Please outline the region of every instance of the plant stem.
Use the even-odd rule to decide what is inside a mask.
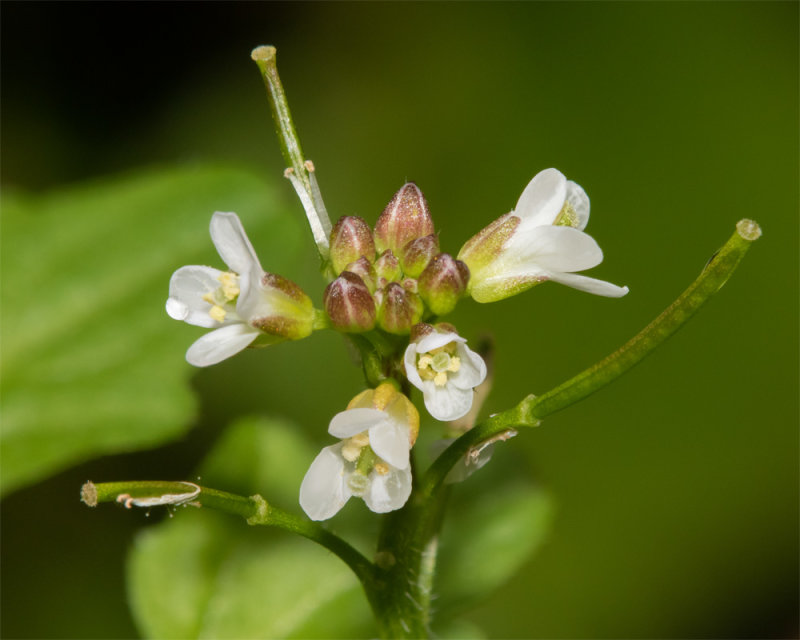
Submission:
[[[326,269],[330,251],[329,242],[331,224],[316,181],[314,165],[304,157],[285,94],[277,69],[275,46],[259,46],[252,51],[251,57],[259,67],[266,87],[272,115],[285,161],[288,166],[285,176],[290,180],[305,210],[315,243],[323,262],[323,268]]]
[[[624,345],[604,359],[550,391],[538,397],[530,395],[514,408],[493,416],[459,438],[434,462],[419,485],[420,494],[426,497],[432,496],[455,464],[475,446],[491,438],[520,426],[537,426],[541,419],[583,399],[611,382],[637,364],[673,334],[696,313],[703,304],[727,282],[752,243],[761,236],[760,226],[750,220],[741,220],[736,226],[736,231],[721,249],[714,254],[698,277],[664,312]]]
[[[248,524],[272,526],[303,536],[321,545],[336,555],[347,564],[361,581],[369,598],[372,592],[374,577],[373,564],[346,542],[316,523],[294,515],[270,505],[259,495],[247,497],[197,485],[191,482],[173,481],[129,481],[131,482],[85,483],[81,490],[81,500],[90,507],[107,502],[118,502],[129,508],[136,506],[142,507],[187,505],[210,508],[245,518]]]

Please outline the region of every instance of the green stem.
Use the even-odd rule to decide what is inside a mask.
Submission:
[[[371,601],[374,578],[374,565],[350,545],[315,522],[294,515],[270,505],[259,495],[246,497],[182,481],[129,481],[131,482],[85,483],[81,490],[81,500],[91,508],[100,503],[117,502],[129,508],[136,506],[146,507],[187,505],[210,508],[245,518],[248,524],[271,526],[305,537],[321,545],[336,555],[347,564],[360,580]]]
[[[658,317],[617,351],[550,391],[538,397],[530,395],[514,408],[491,417],[458,439],[436,460],[422,480],[420,487],[421,496],[431,496],[442,483],[453,466],[473,447],[519,426],[537,426],[541,419],[579,401],[611,382],[637,364],[673,334],[696,313],[703,304],[726,283],[751,245],[761,234],[760,226],[750,220],[741,220],[736,226],[736,231],[721,249],[712,257],[696,280]]]
[[[318,187],[312,163],[304,158],[283,87],[277,70],[276,59],[276,49],[272,46],[259,46],[252,51],[251,57],[259,67],[266,87],[272,115],[285,161],[288,166],[286,177],[291,181],[304,208],[319,253],[323,261],[323,268],[326,269],[330,251],[329,242],[331,224]]]

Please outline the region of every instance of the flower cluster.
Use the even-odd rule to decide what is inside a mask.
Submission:
[[[467,415],[472,407],[475,389],[487,376],[486,364],[451,324],[438,321],[438,317],[450,313],[465,295],[481,303],[498,301],[550,280],[598,295],[620,298],[628,289],[575,273],[600,264],[603,254],[596,242],[583,231],[589,219],[589,200],[582,188],[553,168],[537,173],[522,193],[514,210],[491,223],[465,243],[456,258],[441,251],[426,198],[415,184],[409,182],[398,191],[371,228],[361,217],[345,216],[334,225],[330,239],[330,263],[336,277],[323,292],[323,310],[315,309],[309,297],[291,280],[264,271],[235,213],[215,213],[211,222],[211,237],[228,271],[202,266],[185,266],[173,273],[166,307],[170,317],[212,330],[191,345],[185,357],[194,366],[214,365],[248,347],[304,338],[317,329],[330,328],[348,334],[365,334],[365,344],[391,345],[376,351],[382,372],[374,387],[359,394],[330,421],[328,432],[340,441],[324,448],[311,464],[300,489],[300,505],[312,520],[329,519],[353,496],[361,497],[372,511],[382,513],[403,507],[412,490],[410,452],[416,440],[421,419],[407,395],[411,385],[421,391],[427,412],[438,421],[449,422]]]

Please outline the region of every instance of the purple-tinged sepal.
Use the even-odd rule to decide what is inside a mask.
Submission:
[[[403,248],[412,241],[434,233],[434,227],[426,199],[415,183],[409,182],[402,187],[395,195],[379,217],[376,223],[374,235],[376,248],[379,254],[390,248],[396,255],[400,255]]]
[[[440,253],[439,242],[437,234],[429,234],[429,235],[418,238],[410,242],[404,247],[400,256],[400,262],[404,273],[407,277],[418,278],[433,258]]]
[[[326,313],[333,327],[341,332],[363,332],[371,330],[376,324],[376,308],[374,300],[368,288],[359,276],[348,271],[344,271],[325,289],[323,300]]]
[[[420,276],[418,282],[419,294],[426,305],[435,315],[443,315],[450,312],[465,293],[469,280],[469,270],[465,263],[445,253],[441,253],[434,258]]]
[[[347,265],[364,257],[371,263],[375,258],[375,247],[371,230],[369,226],[362,218],[355,216],[344,216],[338,220],[331,231],[330,248],[330,258],[336,274],[340,273],[346,269]]]
[[[381,328],[389,333],[401,335],[408,334],[413,326],[421,319],[424,309],[424,305],[418,294],[409,291],[398,283],[389,283],[385,288],[378,291],[376,295],[379,304],[378,309],[378,323]]]

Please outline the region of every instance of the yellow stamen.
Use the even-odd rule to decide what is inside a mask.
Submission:
[[[226,272],[217,277],[222,286],[221,289],[226,301],[230,301],[237,297],[240,292],[238,280],[238,276],[234,273],[230,272]]]
[[[213,293],[207,293],[202,296],[203,300],[212,305],[216,305],[216,301],[214,297]]]
[[[351,442],[355,445],[359,447],[363,447],[369,444],[369,438],[367,431],[357,434],[351,438]]]
[[[434,378],[434,384],[437,386],[444,386],[447,382],[447,376],[446,372],[442,371],[437,373]]]
[[[361,451],[362,447],[356,444],[351,440],[344,445],[341,452],[344,459],[350,462],[355,462],[359,458]]]
[[[226,312],[222,307],[218,305],[214,305],[208,312],[212,319],[220,323],[224,321],[226,316]]]
[[[448,371],[453,372],[458,372],[460,369],[460,358],[456,356],[452,356],[450,360],[449,366],[448,367]]]
[[[374,469],[379,475],[385,475],[389,473],[389,465],[383,462],[379,462],[375,464]]]

